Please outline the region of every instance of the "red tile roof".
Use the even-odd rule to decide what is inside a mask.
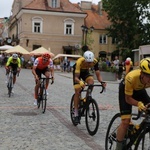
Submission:
[[[47,1],[43,0],[35,0],[33,1],[28,5],[23,8],[27,8],[25,9],[41,10],[52,11],[65,12],[80,13],[85,13],[76,7],[70,2],[68,1],[70,0],[60,0],[60,6],[59,8],[55,8],[49,7]]]
[[[94,28],[95,29],[104,29],[109,26],[111,25],[111,23],[108,19],[107,14],[106,12],[102,10],[102,12],[101,10],[102,14],[99,13],[98,5],[92,4],[91,9],[92,10],[85,10],[83,11],[87,13],[87,17],[85,19],[85,24],[89,29],[92,25]]]

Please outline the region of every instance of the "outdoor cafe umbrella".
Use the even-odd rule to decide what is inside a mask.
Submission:
[[[0,46],[0,51],[4,51],[15,47],[8,45],[2,45],[4,46]]]
[[[54,56],[55,55],[51,52],[49,52],[51,51],[44,48],[45,47],[41,47],[37,49],[30,52],[31,55],[37,55],[35,56],[40,55],[41,55],[45,53],[49,53],[53,58]]]
[[[26,54],[30,54],[28,51],[19,45],[15,46],[15,47],[5,51],[5,53],[15,53]]]

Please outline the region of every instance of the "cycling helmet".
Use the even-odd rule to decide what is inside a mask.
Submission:
[[[86,62],[93,62],[94,60],[94,54],[90,51],[89,50],[85,52],[83,56],[84,57]]]
[[[131,61],[131,58],[129,57],[126,58],[127,61]]]
[[[13,54],[12,57],[13,59],[17,59],[18,57],[18,55],[17,54]]]
[[[43,59],[48,60],[51,58],[50,54],[49,53],[45,53],[42,55]]]
[[[141,71],[145,73],[150,75],[150,58],[145,58],[141,60],[140,63],[140,67]]]

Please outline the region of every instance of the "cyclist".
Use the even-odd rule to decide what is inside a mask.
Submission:
[[[11,54],[13,55],[9,57],[5,66],[7,78],[7,82],[8,82],[9,76],[8,77],[10,70],[11,68],[13,72],[13,89],[16,82],[16,74],[20,72],[21,68],[21,62],[19,56],[18,58],[18,54],[14,53],[15,54]],[[11,92],[14,93],[14,91]]]
[[[145,89],[146,88],[150,87],[150,58],[145,58],[140,61],[140,69],[136,69],[129,72],[126,76],[124,80],[120,83],[119,88],[119,102],[121,117],[121,122],[117,132],[117,143],[116,150],[122,150],[123,148],[123,141],[129,125],[130,123],[131,118],[132,106],[137,106],[140,111],[142,110],[146,110],[146,105],[150,102],[150,98],[147,93]]]
[[[32,72],[35,78],[35,84],[36,82],[35,88],[35,92],[34,99],[35,97],[34,105],[37,105],[38,91],[40,84],[39,78],[40,79],[42,74],[45,75],[46,79],[47,78],[51,77],[49,76],[51,75],[53,82],[54,80],[54,67],[53,62],[51,58],[51,55],[49,53],[45,53],[41,56],[36,58],[33,64]],[[49,81],[49,80],[50,79],[46,80],[46,89],[48,89]]]
[[[94,84],[94,80],[92,75],[90,74],[89,69],[94,67],[95,73],[97,77],[97,80],[103,84],[103,86],[106,86],[106,84],[101,82],[103,81],[101,76],[100,73],[98,65],[98,63],[97,59],[94,58],[94,54],[90,51],[88,50],[84,53],[83,57],[80,57],[76,62],[73,67],[73,81],[75,93],[74,99],[75,115],[75,123],[79,123],[78,110],[79,98],[81,89],[85,87],[85,83],[83,82],[86,82],[88,84]]]

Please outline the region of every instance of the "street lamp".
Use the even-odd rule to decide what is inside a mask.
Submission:
[[[92,25],[89,29],[86,25],[82,25],[81,27],[82,31],[83,35],[82,33],[82,40],[83,40],[82,44],[83,42],[82,46],[83,44],[82,49],[84,53],[87,49],[88,51],[87,40],[87,35],[89,32],[90,30],[90,33],[93,32],[94,28]]]

